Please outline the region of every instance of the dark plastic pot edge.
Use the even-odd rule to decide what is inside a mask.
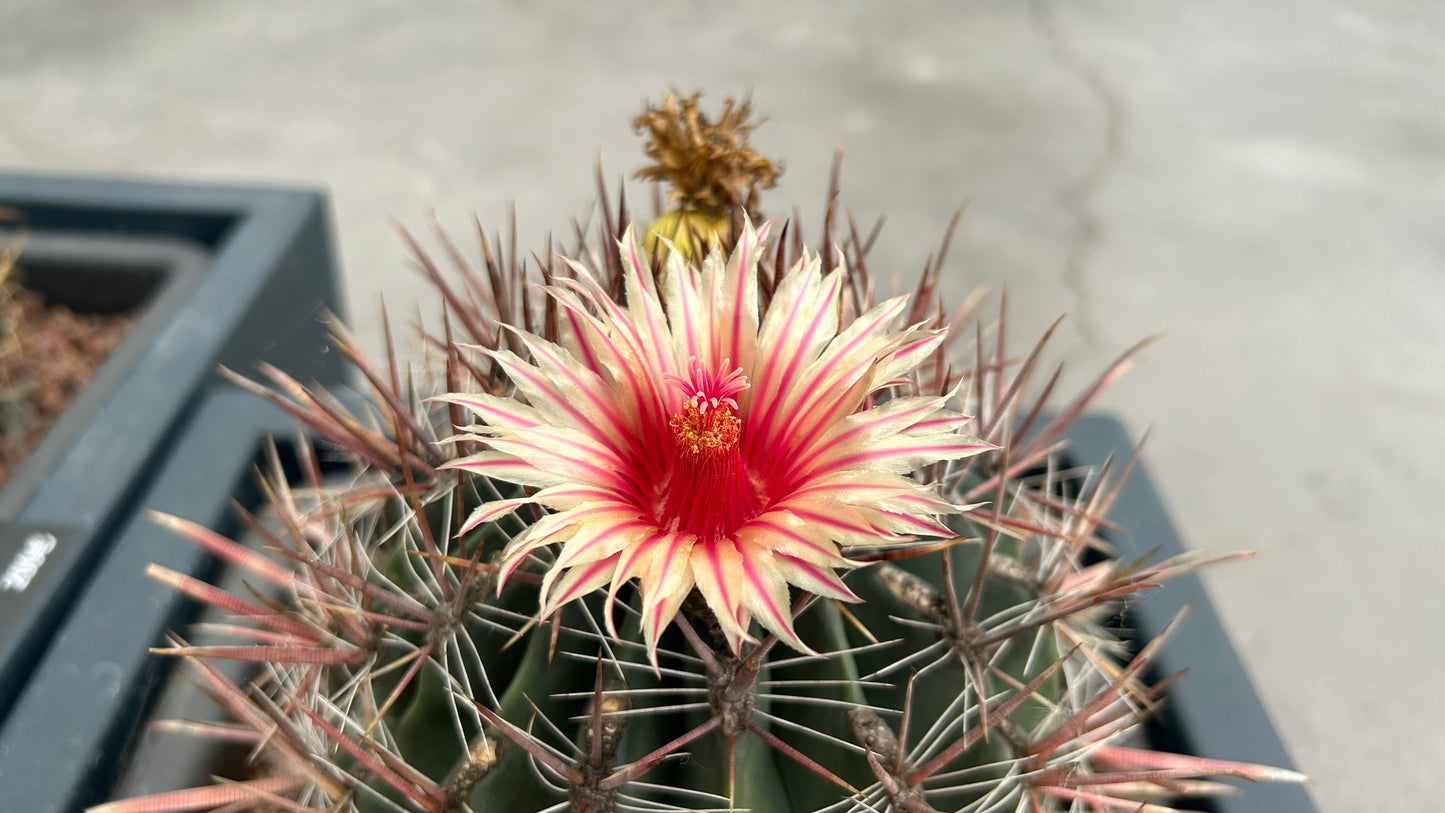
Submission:
[[[55,462],[52,471],[8,520],[30,528],[64,527],[77,550],[53,559],[69,563],[61,592],[73,596],[81,592],[114,533],[132,514],[128,507],[174,445],[175,432],[197,403],[201,389],[216,383],[218,364],[248,373],[262,359],[300,379],[334,385],[347,379],[341,354],[329,352],[321,311],[341,312],[325,196],[309,190],[193,186],[30,175],[0,175],[0,205],[21,211],[28,228],[110,235],[141,235],[185,239],[207,246],[212,251],[207,271],[114,388],[100,397],[103,403]],[[49,636],[49,630],[69,610],[49,603],[24,635],[34,645],[0,665],[0,720]]]
[[[1224,629],[1198,575],[1189,573],[1143,594],[1129,604],[1129,619],[1141,642],[1155,637],[1182,609],[1187,613],[1160,653],[1155,669],[1160,676],[1188,670],[1169,690],[1166,712],[1178,723],[1179,748],[1198,756],[1294,769],[1294,765]],[[1109,515],[1127,531],[1110,537],[1122,559],[1143,556],[1158,547],[1157,558],[1166,558],[1186,551],[1145,465],[1137,465],[1124,485]],[[1068,434],[1068,458],[1084,465],[1098,465],[1112,456],[1119,466],[1127,459],[1136,445],[1122,423],[1111,416],[1087,415],[1077,420]],[[1242,788],[1243,794],[1211,801],[1218,813],[1315,813],[1316,808],[1306,787],[1291,784],[1232,782]]]
[[[43,176],[0,176],[0,204],[23,210],[31,228],[177,236],[192,239],[214,248],[207,276],[189,297],[182,316],[159,333],[152,349],[107,401],[106,410],[133,415],[100,422],[84,434],[80,448],[58,462],[57,474],[82,478],[87,469],[110,469],[137,456],[135,446],[144,445],[141,455],[158,446],[184,406],[178,405],[158,416],[154,393],[183,388],[192,396],[201,382],[213,382],[217,363],[250,372],[257,359],[264,359],[303,380],[345,381],[344,363],[328,347],[318,319],[320,309],[341,312],[325,198],[313,191],[194,186]],[[102,520],[95,509],[76,503],[69,482],[39,491],[16,518],[25,522],[65,522],[91,526]],[[118,450],[113,440],[137,440]],[[285,341],[288,330],[297,341]]]
[[[94,577],[46,651],[0,733],[0,788],[4,788],[4,809],[33,813],[69,813],[102,801],[129,740],[144,720],[152,684],[171,663],[147,653],[148,647],[162,645],[165,631],[181,625],[188,603],[166,586],[145,575],[151,562],[204,579],[213,563],[208,554],[136,511],[128,518],[99,563]],[[254,489],[253,466],[260,460],[267,438],[293,432],[295,420],[263,398],[234,389],[220,388],[209,393],[179,436],[176,449],[138,500],[139,507],[173,514],[225,532],[235,521],[230,508],[232,499]]]

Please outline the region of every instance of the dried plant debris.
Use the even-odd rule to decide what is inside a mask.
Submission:
[[[763,122],[752,120],[751,101],[726,98],[721,116],[714,122],[699,109],[700,94],[683,97],[669,92],[658,105],[649,105],[633,122],[633,129],[647,138],[645,152],[654,163],[638,171],[635,178],[663,181],[670,187],[668,199],[677,203],[681,209],[713,215],[725,215],[740,206],[759,189],[772,188],[782,171],[782,166],[757,153],[749,144],[749,136]]]
[[[128,332],[136,317],[130,314],[84,314],[46,301],[43,296],[20,285],[14,272],[20,246],[18,240],[0,252],[0,484],[4,483],[37,445]]]

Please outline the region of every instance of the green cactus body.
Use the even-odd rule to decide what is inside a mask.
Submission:
[[[276,467],[266,489],[286,531],[273,539],[281,560],[243,550],[179,519],[162,521],[289,594],[289,600],[259,604],[168,577],[167,581],[249,623],[228,629],[257,645],[240,648],[176,645],[162,652],[187,658],[272,767],[252,784],[221,785],[210,808],[188,796],[119,801],[95,810],[211,809],[283,795],[295,809],[435,813],[749,810],[759,813],[1142,809],[1193,793],[1218,792],[1213,776],[1298,780],[1289,772],[1157,753],[1123,743],[1159,697],[1141,678],[1157,643],[1125,662],[1114,636],[1096,622],[1126,594],[1208,560],[1086,564],[1118,480],[1095,475],[1072,497],[1055,488],[1051,467],[1069,418],[1125,364],[1127,353],[1061,418],[1038,423],[1039,404],[1025,401],[1040,352],[1013,364],[1002,329],[948,330],[935,289],[944,251],[923,273],[912,303],[874,300],[863,239],[839,239],[831,216],[822,240],[847,246],[842,258],[812,255],[739,209],[708,260],[673,255],[664,274],[620,207],[604,211],[601,247],[580,245],[566,255],[601,259],[587,272],[545,259],[535,272],[484,235],[477,269],[446,241],[465,278],[462,288],[429,271],[449,307],[437,384],[402,387],[362,360],[377,415],[353,415],[278,375],[279,396],[316,434],[353,455],[361,473],[342,488],[291,489]],[[693,171],[686,145],[700,142],[727,162],[703,173],[714,197],[770,183],[776,167],[710,128],[694,139],[696,97],[646,118],[667,178]],[[214,656],[259,660],[267,680],[243,689],[204,666]],[[970,366],[947,343],[973,333]]]

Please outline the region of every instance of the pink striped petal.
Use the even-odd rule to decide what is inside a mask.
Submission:
[[[568,481],[560,475],[542,470],[511,455],[495,451],[486,451],[453,460],[438,467],[444,469],[457,469],[520,485],[542,488],[553,486],[567,485]]]
[[[628,227],[622,239],[622,253],[625,289],[627,293],[628,310],[641,338],[648,365],[652,369],[672,372],[678,368],[671,331],[662,310],[652,273],[650,261],[632,227]]]
[[[649,649],[649,660],[656,666],[656,645],[663,631],[677,613],[682,603],[696,584],[690,564],[696,537],[690,534],[672,534],[653,549],[648,577],[643,580],[643,633]]]
[[[876,440],[865,446],[854,448],[826,457],[818,464],[818,468],[839,469],[868,468],[874,470],[901,474],[911,472],[935,462],[965,458],[996,447],[980,439],[963,435],[949,434],[940,436],[917,437],[910,435],[901,435]]]
[[[747,632],[742,601],[742,585],[745,579],[742,557],[731,539],[724,539],[696,544],[691,551],[690,562],[693,580],[714,614],[732,652],[740,652],[742,642],[755,640]]]
[[[850,602],[859,602],[863,600],[846,586],[831,567],[823,566],[783,553],[775,553],[776,565],[786,580],[804,590],[820,596]]]
[[[541,611],[541,618],[550,617],[558,608],[597,589],[608,582],[614,567],[614,559],[604,559],[566,571],[551,588],[550,592],[544,594],[546,599]],[[549,574],[561,572],[553,569]]]
[[[447,393],[426,400],[436,402],[453,403],[462,406],[488,426],[504,428],[521,428],[545,425],[546,421],[538,411],[512,398],[504,398],[483,393]]]
[[[790,499],[806,497],[827,501],[833,501],[897,513],[911,513],[928,515],[957,513],[956,508],[938,496],[935,488],[921,486],[915,481],[895,474],[873,470],[855,470],[835,472],[811,479],[807,485],[795,492]]]
[[[617,456],[584,434],[572,430],[537,427],[532,429],[499,435],[484,440],[495,452],[505,454],[525,463],[537,470],[557,477],[559,483],[594,485],[621,493],[632,493],[638,485],[624,474],[628,469]]]
[[[767,223],[755,230],[744,215],[743,229],[720,280],[714,274],[709,286],[708,274],[704,274],[704,291],[711,289],[713,320],[711,357],[703,360],[715,366],[725,359],[745,370],[752,369],[758,343],[757,263],[772,223]]]
[[[481,504],[470,514],[458,532],[459,535],[468,533],[480,525],[495,521],[510,514],[523,505],[538,504],[559,511],[575,507],[582,503],[617,499],[618,494],[604,489],[566,485],[544,489],[529,497],[496,500]]]
[[[675,342],[677,342],[679,360],[704,356],[708,343],[700,276],[696,269],[684,262],[680,252],[673,251],[669,253],[666,280],[667,309]]]
[[[741,565],[744,577],[740,587],[742,594],[740,601],[762,626],[793,648],[812,655],[814,651],[801,641],[794,629],[787,582],[771,551],[767,547],[739,542],[737,546],[741,557]]]
[[[634,547],[657,531],[654,525],[638,516],[635,510],[614,509],[595,514],[586,524],[579,524],[577,533],[566,542],[543,583],[543,593],[557,572],[564,569],[582,566],[603,559],[610,559],[625,550]]]
[[[836,333],[842,282],[842,269],[834,271],[821,286],[817,276],[820,264],[816,259],[796,269],[780,287],[765,319],[760,343],[763,347],[788,348],[788,352],[764,353],[755,366],[752,378],[754,385],[748,431],[757,436],[757,449],[767,448],[774,443],[781,428],[779,417],[787,405],[783,398],[797,383],[804,369],[812,364]]]
[[[523,332],[515,332],[516,336],[530,352],[533,364],[544,373],[558,391],[574,398],[572,402],[586,419],[588,424],[602,434],[601,440],[624,430],[624,424],[611,389],[601,376],[580,364],[571,352],[558,345]]]

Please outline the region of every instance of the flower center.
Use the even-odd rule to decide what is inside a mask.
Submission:
[[[736,454],[740,435],[741,421],[735,416],[732,403],[719,403],[717,399],[701,400],[696,397],[679,412],[673,416],[670,423],[682,459],[694,460],[701,465],[713,460],[728,458]]]
[[[672,477],[666,488],[658,521],[661,527],[696,534],[702,542],[710,542],[726,536],[758,513],[762,501],[745,470],[740,453],[741,421],[737,416],[738,404],[732,397],[749,386],[741,371],[725,360],[722,367],[727,373],[711,370],[693,358],[688,378],[674,377],[670,380],[688,399],[670,420],[675,449]]]

